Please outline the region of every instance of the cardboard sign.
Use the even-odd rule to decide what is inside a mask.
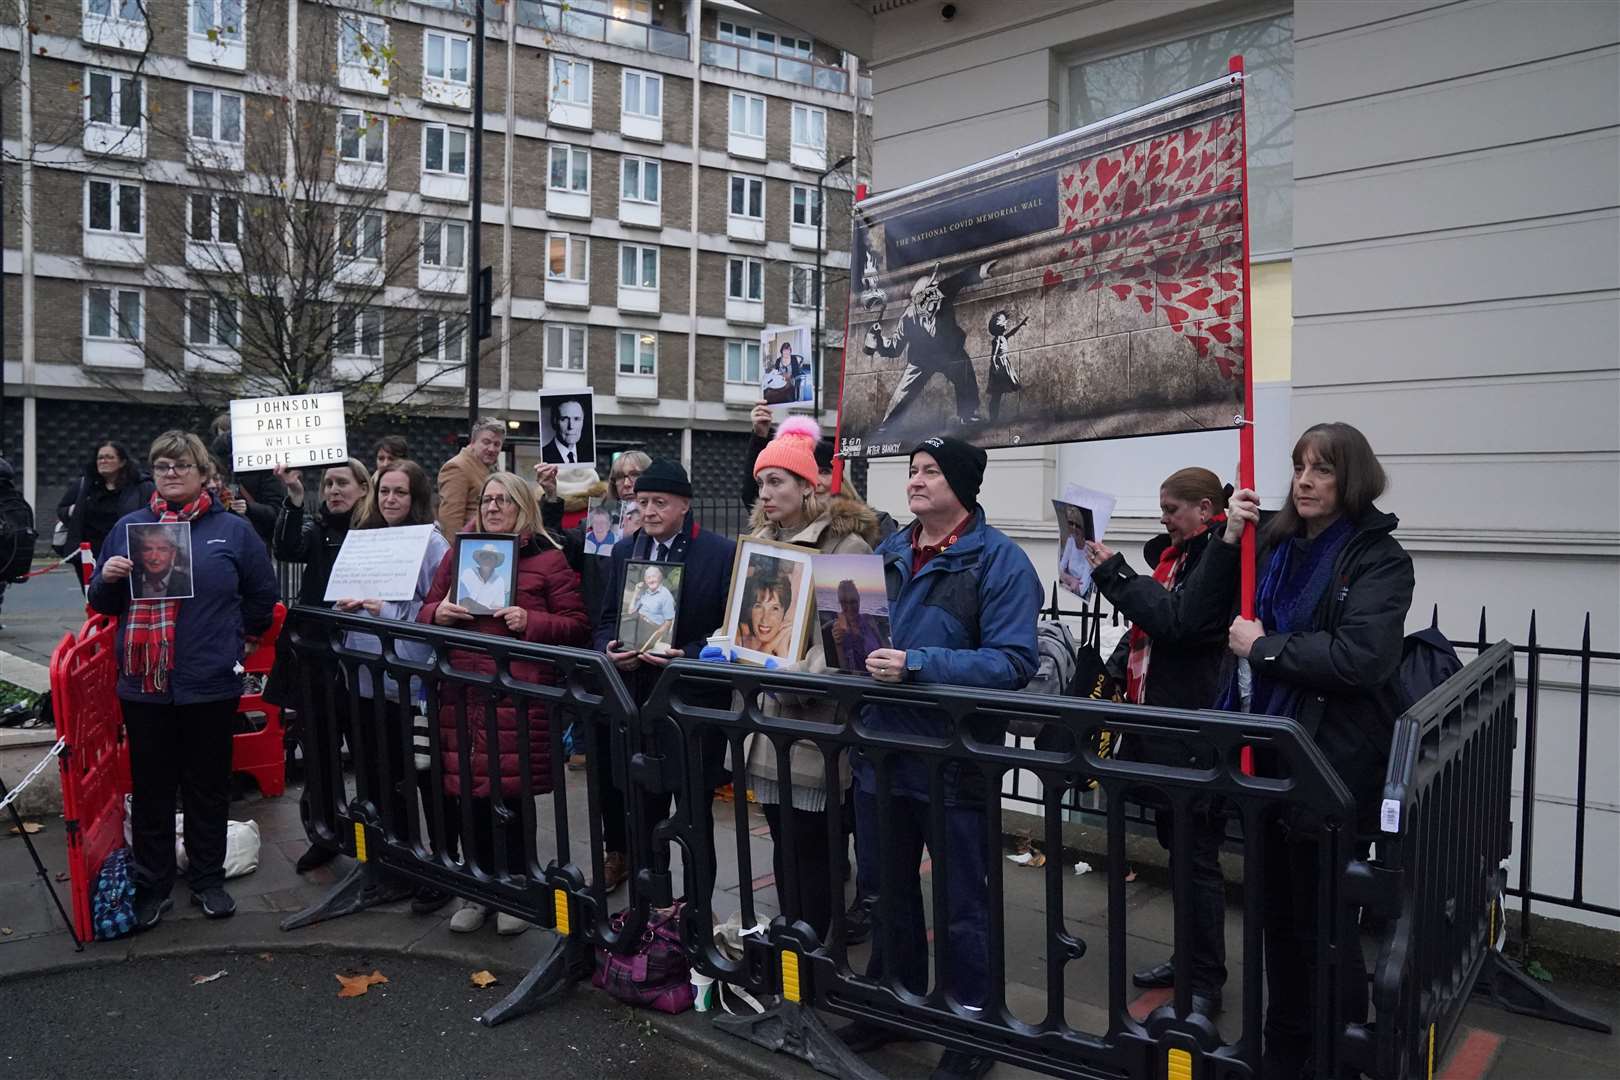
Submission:
[[[318,467],[342,463],[348,458],[343,400],[341,394],[333,392],[285,397],[233,400],[230,404],[231,413],[233,473],[269,470],[279,465],[295,468]]]
[[[344,599],[399,601],[414,598],[423,559],[435,525],[427,525],[350,530],[334,563],[323,599],[326,603]]]

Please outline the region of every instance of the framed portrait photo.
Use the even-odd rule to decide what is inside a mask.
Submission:
[[[882,557],[869,554],[818,554],[813,557],[817,618],[827,667],[848,673],[866,674],[866,657],[876,649],[892,647],[889,606]]]
[[[509,534],[489,534],[469,533],[459,535],[456,539],[454,602],[475,615],[491,615],[496,611],[512,605],[515,593],[517,537]]]
[[[674,637],[685,567],[678,563],[632,560],[627,563],[620,610],[618,641],[628,650],[638,652],[660,651],[675,646]]]
[[[539,424],[541,461],[566,467],[575,464],[595,467],[596,459],[593,391],[588,388],[539,390]]]
[[[179,521],[167,523],[132,523],[126,526],[129,557],[135,567],[129,578],[133,602],[153,602],[165,600],[190,598],[194,596],[193,559],[190,522]]]
[[[815,608],[812,569],[813,552],[803,548],[759,539],[739,540],[727,602],[725,632],[741,661],[762,665],[772,659],[784,662],[797,662],[806,654],[811,640]]]
[[[772,407],[811,403],[814,399],[815,375],[811,344],[811,326],[797,326],[763,331],[761,335],[761,373],[760,398]]]

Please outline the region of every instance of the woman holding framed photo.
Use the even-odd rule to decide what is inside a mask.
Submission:
[[[459,536],[457,546],[442,559],[417,619],[421,622],[548,645],[577,646],[587,642],[590,626],[581,595],[578,575],[569,567],[560,542],[543,527],[532,486],[512,472],[497,472],[488,477],[481,490],[473,528]],[[518,707],[506,700],[495,706],[500,770],[499,791],[491,780],[484,693],[469,695],[460,684],[445,684],[439,716],[445,790],[448,795],[472,799],[473,837],[463,839],[463,855],[470,851],[485,872],[496,877],[494,815],[504,807],[514,824],[505,829],[504,864],[508,875],[534,877],[526,839],[515,823],[523,821],[517,801],[524,791],[521,770],[527,770],[532,795],[552,792],[551,741],[547,709],[537,701],[526,702],[529,753],[527,762],[519,759]],[[479,551],[489,538],[486,533],[515,537],[514,595],[511,603],[482,616],[449,599],[457,583],[461,543],[473,542]],[[494,675],[498,665],[491,654],[457,649],[451,651],[451,666],[457,670]],[[516,659],[509,664],[510,676],[520,682],[553,684],[558,680],[549,665]],[[490,908],[468,900],[449,922],[453,932],[473,932],[484,925]],[[530,924],[502,912],[496,919],[500,934],[521,934]],[[464,754],[473,786],[464,790],[462,771]],[[463,736],[459,718],[464,715],[467,735]]]
[[[784,911],[810,925],[824,941],[829,935],[835,898],[842,908],[842,874],[835,875],[826,817],[829,800],[841,803],[850,775],[848,759],[838,762],[839,791],[827,791],[823,754],[814,744],[801,740],[786,746],[789,777],[782,778],[782,754],[770,739],[757,736],[750,741],[746,766],[749,786],[766,815],[773,844],[773,867]],[[869,554],[880,536],[877,515],[862,502],[844,495],[823,496],[816,491],[819,469],[815,456],[820,427],[808,417],[791,417],[782,424],[775,439],[759,454],[754,465],[759,494],[748,539],[798,546],[820,554]],[[750,592],[742,616],[750,621],[755,649],[787,658],[787,666],[819,674],[830,669],[818,635],[809,635],[813,642],[802,662],[782,650],[792,635],[794,598],[784,592],[787,560],[769,560],[782,566],[774,576],[767,567],[749,581],[746,564],[739,572]],[[765,713],[836,723],[836,707],[827,701],[768,694],[763,705]],[[796,858],[791,877],[783,860],[782,835],[791,828]],[[806,575],[800,586],[809,602],[814,588]],[[790,808],[784,814],[784,792]]]

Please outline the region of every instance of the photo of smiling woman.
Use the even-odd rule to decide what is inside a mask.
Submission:
[[[797,659],[796,621],[802,621],[803,602],[795,609],[795,600],[800,597],[805,576],[803,565],[755,552],[747,562],[747,578],[744,586],[734,642],[737,648],[751,651],[770,658]]]

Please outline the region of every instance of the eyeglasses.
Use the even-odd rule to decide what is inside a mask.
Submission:
[[[162,476],[185,474],[196,469],[196,463],[182,463],[160,462],[153,466],[154,474]]]
[[[500,508],[509,505],[513,505],[514,501],[506,496],[502,495],[493,495],[481,498],[479,502],[480,507]]]
[[[642,475],[642,470],[626,470],[617,474],[612,477],[615,481],[632,480]]]

